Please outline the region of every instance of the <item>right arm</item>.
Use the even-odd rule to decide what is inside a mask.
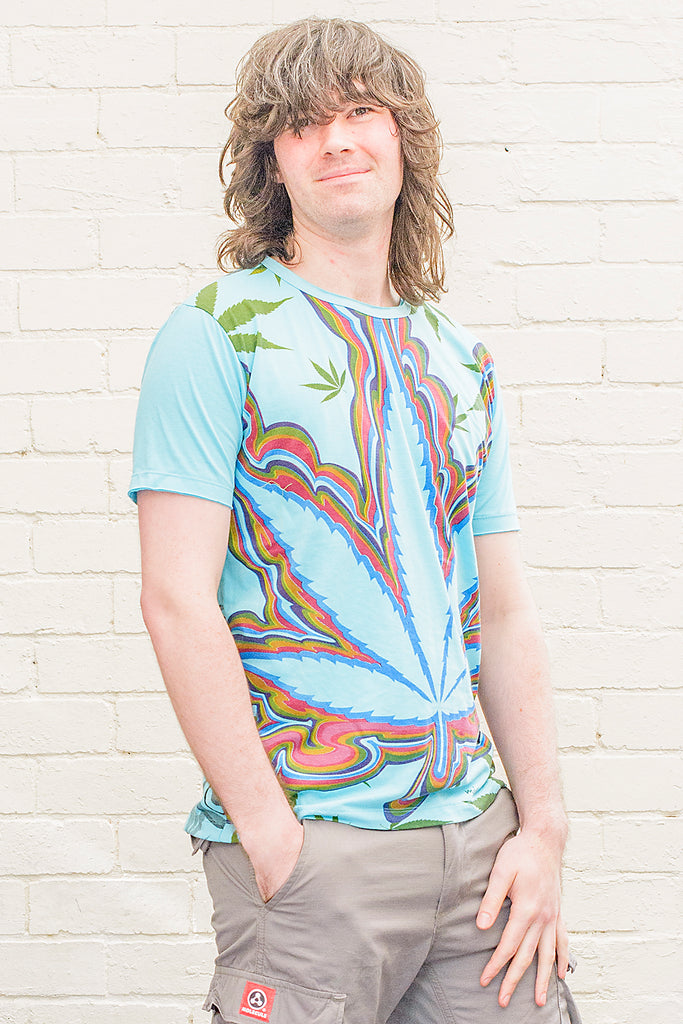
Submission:
[[[291,809],[262,744],[254,718],[248,686],[240,656],[217,601],[217,591],[225,559],[231,509],[215,502],[180,494],[143,490],[137,494],[142,558],[142,611],[172,704],[189,745],[214,792],[238,832],[242,846],[252,862],[261,896],[267,901],[284,883],[296,863],[303,840],[303,829]]]

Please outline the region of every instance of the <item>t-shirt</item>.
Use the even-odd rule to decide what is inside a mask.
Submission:
[[[375,307],[313,287],[280,263],[267,257],[259,267],[227,274],[178,307],[156,337],[146,362],[136,424],[131,498],[141,489],[184,493],[232,507],[228,549],[217,598],[241,655],[262,743],[298,817],[322,817],[374,829],[406,828],[466,820],[483,811],[498,791],[488,739],[480,729],[474,697],[480,662],[479,598],[474,536],[518,529],[510,478],[507,434],[491,356],[476,338],[431,305]],[[234,842],[236,833],[207,782],[202,797],[190,815],[185,829],[199,838]]]

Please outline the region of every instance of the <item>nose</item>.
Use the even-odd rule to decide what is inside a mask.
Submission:
[[[340,114],[336,114],[328,124],[321,126],[321,148],[324,153],[332,155],[353,149],[353,142],[351,130],[347,119]]]

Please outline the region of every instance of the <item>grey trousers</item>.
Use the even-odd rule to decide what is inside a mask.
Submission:
[[[493,927],[483,932],[473,923],[499,846],[518,829],[517,813],[510,791],[503,789],[489,809],[472,820],[458,824],[386,832],[362,829],[326,820],[304,820],[305,837],[301,854],[289,879],[267,904],[260,896],[250,862],[240,845],[194,841],[204,852],[204,868],[214,907],[213,921],[218,949],[215,973],[204,1008],[214,1013],[213,1024],[245,1024],[248,1020],[276,1024],[580,1024],[580,1018],[567,985],[553,972],[545,1007],[534,1004],[535,962],[526,972],[505,1010],[496,1002],[502,974],[484,989],[478,981],[507,921],[507,904]]]

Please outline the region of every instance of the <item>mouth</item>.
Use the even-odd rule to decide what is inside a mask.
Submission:
[[[347,178],[358,177],[369,172],[367,169],[341,169],[327,174],[318,179],[320,182],[336,180]]]

